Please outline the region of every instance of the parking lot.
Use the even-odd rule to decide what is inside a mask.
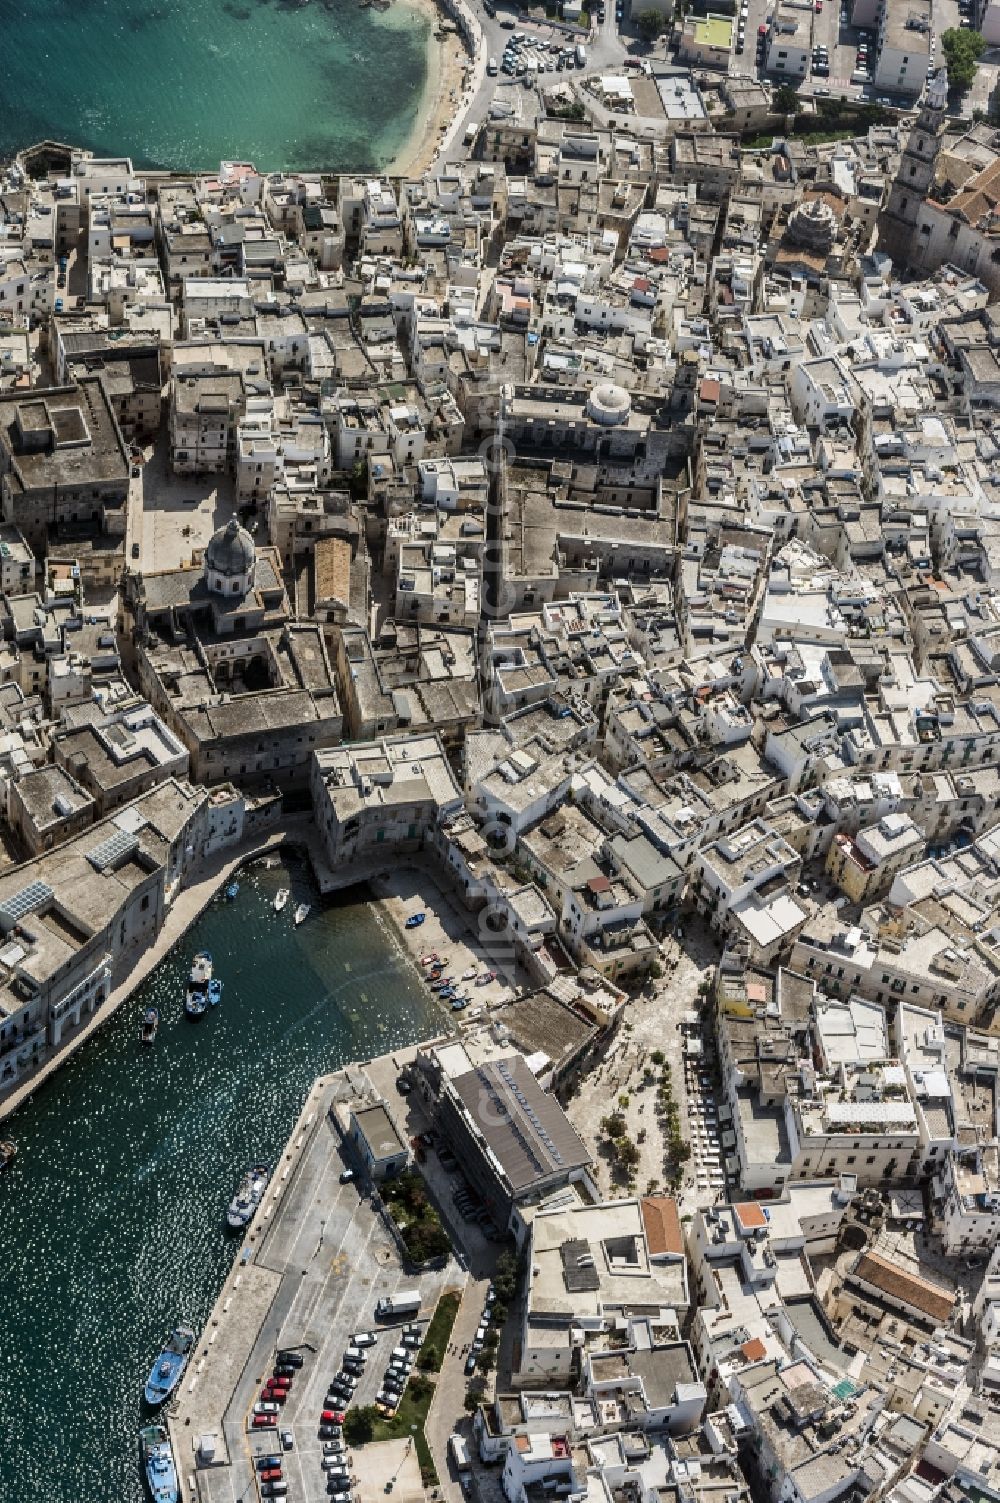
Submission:
[[[340,1183],[346,1167],[339,1132],[326,1110],[334,1096],[349,1101],[353,1093],[345,1077],[339,1076],[327,1088],[296,1167],[244,1277],[269,1286],[270,1299],[244,1336],[233,1304],[244,1296],[238,1292],[217,1311],[219,1366],[214,1374],[215,1351],[200,1368],[195,1396],[185,1392],[180,1428],[193,1446],[198,1436],[213,1432],[221,1409],[223,1435],[216,1440],[221,1464],[192,1470],[192,1457],[178,1455],[182,1476],[195,1476],[198,1498],[216,1503],[253,1502],[259,1495],[258,1458],[279,1453],[289,1498],[316,1503],[328,1499],[319,1424],[330,1382],[338,1372],[351,1336],[360,1331],[377,1331],[377,1343],[358,1381],[353,1404],[374,1403],[389,1356],[406,1320],[375,1320],[375,1301],[404,1289],[419,1289],[422,1307],[414,1320],[424,1328],[445,1288],[463,1289],[466,1275],[452,1258],[440,1269],[419,1274],[404,1272],[391,1234],[358,1183]],[[275,1369],[277,1351],[291,1350],[301,1357],[286,1397],[266,1428],[253,1426],[253,1410]],[[249,1355],[229,1368],[239,1374],[229,1394],[219,1392],[224,1348],[245,1339]],[[285,1451],[280,1437],[290,1432],[292,1447]]]

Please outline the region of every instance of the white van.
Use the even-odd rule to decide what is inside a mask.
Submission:
[[[465,1440],[458,1433],[453,1433],[449,1440],[449,1447],[454,1465],[459,1474],[467,1472],[472,1468]]]
[[[495,57],[491,56],[488,61],[487,70],[489,76],[496,76],[498,73],[498,64]]]

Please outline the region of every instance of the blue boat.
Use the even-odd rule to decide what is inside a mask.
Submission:
[[[167,1430],[163,1425],[150,1425],[140,1430],[140,1447],[146,1480],[153,1503],[178,1503],[179,1493],[177,1473]]]
[[[208,983],[207,992],[209,1006],[215,1007],[221,1002],[222,995],[223,983],[217,979],[212,978]]]
[[[190,1018],[197,1018],[203,1015],[209,1003],[209,986],[212,980],[212,956],[207,952],[199,952],[194,958],[185,997],[185,1013]]]
[[[225,887],[225,896],[228,901],[233,901],[238,896],[240,888],[238,881],[233,881]]]
[[[426,916],[424,912],[417,912],[405,920],[405,929],[413,929],[420,926],[424,923]]]
[[[173,1391],[179,1382],[196,1339],[194,1332],[188,1327],[178,1326],[170,1335],[155,1361],[144,1388],[144,1399],[150,1407],[158,1407]]]

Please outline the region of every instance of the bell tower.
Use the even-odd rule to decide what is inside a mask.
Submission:
[[[910,132],[879,223],[878,248],[888,254],[900,270],[913,257],[919,211],[932,184],[945,121],[948,91],[947,69],[943,66],[929,83],[915,123]]]

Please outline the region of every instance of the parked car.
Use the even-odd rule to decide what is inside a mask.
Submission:
[[[360,1331],[353,1334],[350,1339],[351,1345],[357,1348],[361,1348],[374,1346],[377,1341],[377,1333],[368,1331]]]
[[[252,1426],[257,1429],[274,1426],[276,1422],[274,1416],[269,1414],[254,1413],[252,1420]]]
[[[256,1458],[255,1465],[260,1472],[274,1467],[280,1467],[282,1464],[282,1457],[277,1454],[270,1454]]]
[[[276,1415],[279,1409],[279,1405],[271,1399],[266,1401],[258,1401],[254,1407],[254,1414],[258,1416],[269,1415]]]
[[[466,1376],[470,1376],[475,1373],[477,1362],[476,1354],[471,1351],[466,1360],[464,1367],[464,1372]]]
[[[345,1419],[345,1415],[343,1411],[334,1409],[324,1408],[321,1414],[321,1423],[328,1425],[343,1426]]]

